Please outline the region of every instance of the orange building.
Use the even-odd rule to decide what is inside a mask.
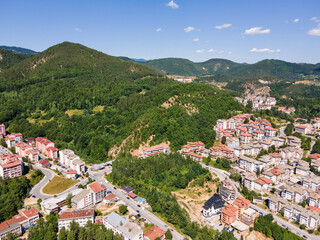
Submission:
[[[222,210],[221,215],[221,219],[224,224],[230,225],[235,222],[238,218],[238,208],[236,206],[226,205],[227,206],[223,209]]]

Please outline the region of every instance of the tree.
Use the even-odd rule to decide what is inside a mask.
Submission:
[[[165,239],[169,239],[172,240],[173,237],[171,232],[168,228],[165,234]]]
[[[287,125],[284,131],[286,135],[287,136],[293,135],[292,134],[292,133],[294,130],[294,125],[291,123]]]
[[[7,145],[4,138],[1,138],[0,141],[0,145],[4,146],[2,147],[7,147]]]
[[[66,204],[70,209],[72,205],[72,200],[71,202],[72,198],[72,194],[70,192],[67,196],[66,200]]]
[[[247,117],[244,122],[244,124],[245,124],[249,123],[249,119]]]
[[[230,163],[231,162],[227,159],[223,158],[221,162],[222,167],[225,169],[229,170],[231,168]]]
[[[259,177],[260,173],[261,173],[260,168],[257,168],[256,173],[257,177]]]
[[[58,240],[67,240],[68,235],[66,231],[65,227],[62,227],[61,231],[60,229]]]
[[[226,137],[224,135],[221,140],[221,143],[224,144],[226,143]]]
[[[123,215],[125,215],[128,211],[128,210],[126,205],[123,205],[119,206],[119,212]]]
[[[315,144],[313,146],[311,153],[320,153],[320,139],[319,139],[317,140],[316,140]]]

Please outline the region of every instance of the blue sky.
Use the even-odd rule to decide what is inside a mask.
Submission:
[[[1,4],[0,25],[0,45],[4,45],[24,47],[39,51],[64,41],[77,42],[111,55],[150,59],[170,57],[177,57],[186,58],[196,62],[203,61],[213,58],[224,58],[239,62],[253,63],[265,59],[279,59],[287,61],[316,63],[320,62],[320,0],[314,0],[250,0],[219,0],[117,0],[78,0],[30,1],[2,0]]]

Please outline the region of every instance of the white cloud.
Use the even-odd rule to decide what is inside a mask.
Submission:
[[[231,55],[232,53],[232,51],[228,51],[228,54]]]
[[[232,26],[232,24],[222,24],[224,25],[218,25],[214,27],[217,29],[224,29]]]
[[[318,26],[308,31],[308,35],[316,36],[320,36],[320,24],[318,24]]]
[[[210,49],[206,52],[211,53],[216,52],[216,50],[212,49]]]
[[[320,19],[316,18],[318,17],[314,17],[310,19],[312,21],[318,23],[320,23]]]
[[[77,27],[73,29],[75,30],[73,31],[82,32],[82,29],[81,29]]]
[[[201,39],[197,38],[194,38],[193,41],[195,42],[197,42]]]
[[[190,32],[194,30],[195,28],[191,26],[190,26],[186,28],[184,28],[185,33],[186,32]]]
[[[252,49],[248,52],[255,53],[265,53],[263,52],[270,53],[276,53],[280,52],[280,49],[269,49],[267,48],[261,49],[254,48]]]
[[[156,31],[157,32],[161,32],[163,30],[161,28],[157,28]]]
[[[200,50],[196,50],[196,53],[203,53],[205,51],[202,49],[198,49]]]
[[[294,19],[293,23],[294,22],[295,23],[299,22],[299,19],[298,18]]]
[[[166,4],[166,6],[171,7],[173,9],[177,9],[180,7],[172,0],[170,2]]]
[[[268,34],[270,33],[270,29],[263,29],[265,30],[261,29],[264,27],[255,27],[245,30],[244,34],[250,35],[263,34]]]
[[[222,50],[221,50],[217,53],[222,54],[225,52]]]

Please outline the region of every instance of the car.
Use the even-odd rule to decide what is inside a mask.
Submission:
[[[174,231],[172,228],[169,230],[173,232]]]
[[[137,210],[135,211],[139,213],[139,210]]]
[[[163,226],[167,227],[169,226],[165,225]]]
[[[307,239],[307,236],[305,235],[303,235],[303,238]]]
[[[140,218],[142,216],[139,214],[136,215]]]
[[[142,207],[139,205],[137,205],[137,207]]]
[[[113,192],[110,191],[107,192],[108,194]]]
[[[130,199],[128,196],[127,199]]]
[[[116,189],[116,187],[113,188]]]

